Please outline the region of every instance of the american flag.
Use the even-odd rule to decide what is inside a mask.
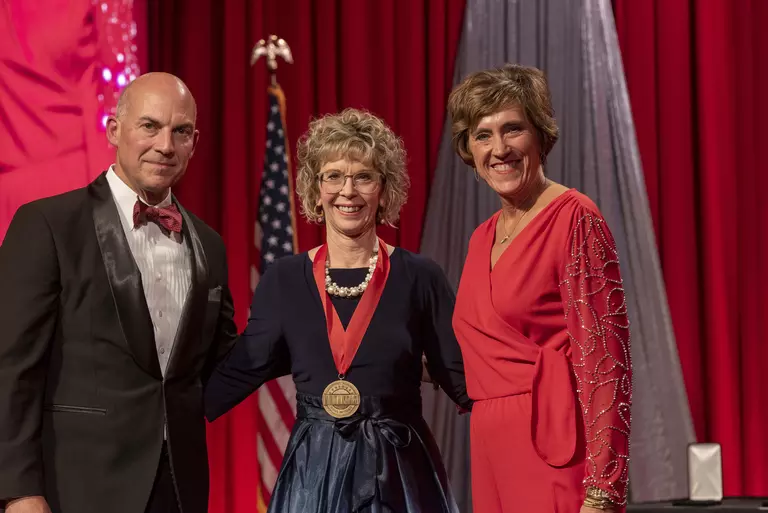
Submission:
[[[255,236],[251,272],[252,276],[251,285],[254,290],[260,275],[280,257],[293,254],[296,248],[294,207],[290,157],[284,123],[285,97],[279,86],[273,86],[268,89],[269,109],[264,167],[259,194],[259,211],[255,226]],[[266,511],[276,480],[284,452],[296,415],[295,395],[296,391],[290,375],[264,384],[258,391],[258,428],[257,437],[258,459],[261,479],[258,509],[259,513]]]

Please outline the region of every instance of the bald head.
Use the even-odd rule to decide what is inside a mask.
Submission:
[[[195,127],[196,117],[196,104],[188,88],[179,78],[167,73],[149,73],[139,77],[126,87],[119,100],[116,115],[108,117],[106,130],[109,141],[117,150],[116,154],[115,173],[144,200],[152,205],[168,197],[170,188],[184,175],[189,160],[193,154],[199,135]]]
[[[138,77],[123,90],[119,98],[116,108],[116,115],[118,119],[123,119],[131,107],[148,95],[154,95],[166,97],[171,101],[180,101],[184,106],[189,108],[188,113],[194,123],[197,114],[196,103],[189,89],[181,79],[169,73],[161,72],[150,72]]]

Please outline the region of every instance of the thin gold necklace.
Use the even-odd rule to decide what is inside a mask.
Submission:
[[[512,232],[507,235],[506,226],[506,211],[502,209],[502,224],[504,231],[504,237],[497,243],[502,245],[505,243],[515,234],[518,227],[522,221],[524,217],[528,214],[532,207],[531,207],[522,214],[516,223]],[[551,183],[550,180],[545,177],[544,184],[542,190],[539,194],[539,196],[548,188]]]
[[[502,245],[508,241],[515,233],[518,227],[523,219],[528,213],[530,209],[524,212],[520,217],[515,224],[512,232],[507,235],[506,224],[506,211],[502,209],[502,226],[504,230],[504,236],[499,242],[500,245]]]

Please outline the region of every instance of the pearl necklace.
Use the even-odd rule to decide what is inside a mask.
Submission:
[[[330,274],[330,257],[327,258],[325,264],[325,286],[327,293],[333,296],[354,298],[363,294],[372,278],[378,259],[378,242],[371,256],[367,273],[362,283],[353,287],[341,287],[332,280]]]

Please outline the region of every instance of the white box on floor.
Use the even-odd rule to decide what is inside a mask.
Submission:
[[[713,501],[720,502],[723,497],[722,462],[721,446],[717,443],[693,443],[688,446],[688,479],[689,501]]]

